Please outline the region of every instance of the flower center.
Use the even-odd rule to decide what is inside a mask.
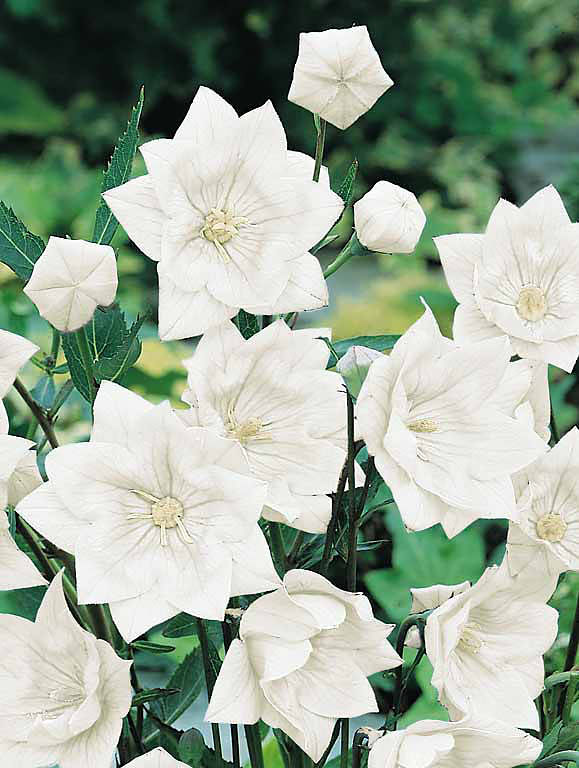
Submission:
[[[160,543],[163,547],[168,545],[167,530],[177,528],[181,540],[185,543],[194,543],[184,523],[184,509],[182,503],[177,499],[170,496],[166,496],[159,499],[147,492],[136,490],[131,491],[141,498],[151,503],[150,511],[137,511],[130,513],[127,517],[131,520],[148,520],[160,528]]]
[[[462,630],[458,645],[469,652],[476,654],[480,651],[483,645],[483,642],[480,636],[481,628],[479,624],[475,622],[467,622]]]
[[[534,322],[543,319],[547,311],[547,304],[545,296],[541,289],[533,285],[527,285],[521,289],[516,306],[517,311],[520,317],[527,321]]]
[[[433,419],[429,418],[422,418],[407,424],[407,428],[412,431],[416,433],[433,433],[438,431],[438,425]]]
[[[206,215],[203,227],[201,229],[201,235],[210,242],[214,244],[221,258],[226,262],[230,262],[230,257],[223,245],[228,242],[235,236],[239,234],[240,227],[249,223],[247,218],[242,216],[236,216],[229,211],[219,208],[210,208],[210,212]]]
[[[264,423],[260,418],[252,417],[240,423],[237,419],[233,405],[229,405],[227,413],[227,422],[225,426],[228,438],[237,440],[243,445],[252,440],[257,440],[261,441],[271,439],[266,435],[262,434],[263,430],[268,424]]]
[[[563,520],[560,514],[550,513],[539,519],[536,525],[536,531],[539,538],[551,542],[560,542],[564,537],[567,529],[567,525]]]

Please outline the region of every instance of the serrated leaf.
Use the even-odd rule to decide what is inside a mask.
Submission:
[[[44,250],[45,245],[43,240],[29,231],[16,215],[13,210],[0,201],[0,261],[13,270],[17,276],[25,281],[29,280],[36,262]]]
[[[245,339],[249,339],[250,338],[261,330],[258,317],[242,310],[240,310],[238,314],[234,319],[236,325]]]
[[[354,159],[337,191],[337,193],[343,200],[346,206],[350,205],[353,199],[354,188],[359,166],[358,160]]]
[[[179,689],[165,688],[154,688],[152,689],[147,689],[140,691],[133,696],[131,706],[135,707],[143,704],[161,699],[180,693]]]
[[[144,321],[144,317],[138,317],[129,329],[124,329],[122,335],[123,339],[115,354],[111,357],[102,356],[96,363],[94,369],[97,380],[105,379],[112,381],[120,381],[128,369],[139,359],[142,348],[141,342],[138,338],[138,333]]]
[[[359,336],[340,340],[332,342],[332,348],[335,354],[332,354],[328,363],[328,368],[334,367],[338,361],[343,357],[352,346],[364,346],[377,351],[387,351],[392,349],[400,337],[400,335],[394,334],[388,334],[386,335],[364,336]]]
[[[30,392],[31,395],[35,402],[43,408],[47,410],[52,408],[56,394],[56,388],[53,376],[42,376]]]
[[[562,722],[560,720],[555,723],[551,729],[543,738],[543,744],[542,751],[540,755],[541,758],[549,755],[553,752],[557,751],[558,747],[557,746],[559,738],[559,735],[563,726]]]
[[[139,139],[138,127],[144,101],[144,88],[141,89],[138,101],[133,109],[125,131],[121,136],[118,141],[104,175],[101,193],[123,184],[129,180]],[[93,241],[100,244],[110,244],[119,223],[103,199],[96,212],[95,224],[93,232]]]
[[[155,654],[160,654],[173,652],[176,648],[173,646],[146,641],[135,641],[130,644],[131,648]]]

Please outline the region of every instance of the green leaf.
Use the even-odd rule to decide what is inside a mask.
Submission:
[[[123,184],[129,180],[139,139],[138,127],[144,101],[144,88],[141,89],[138,101],[132,112],[126,129],[119,139],[115,148],[108,166],[105,172],[101,190],[103,192]],[[110,244],[118,226],[118,222],[104,200],[101,200],[96,215],[92,241],[102,244]]]
[[[191,728],[182,735],[179,742],[179,755],[181,760],[185,761],[188,765],[195,766],[200,765],[205,751],[207,749],[201,732],[195,728]]]
[[[343,357],[352,346],[364,346],[377,351],[387,351],[392,349],[400,337],[400,335],[392,334],[387,335],[365,336],[360,336],[334,341],[332,345],[335,352],[328,363],[328,368],[334,367],[338,361]]]
[[[121,331],[121,341],[116,351],[112,357],[101,356],[96,362],[94,369],[97,380],[101,380],[120,381],[128,369],[139,359],[142,348],[141,342],[138,338],[138,333],[144,322],[145,316],[137,318],[130,328],[127,328],[123,321],[123,327]]]
[[[171,646],[147,641],[135,641],[130,644],[132,649],[139,650],[155,654],[160,654],[173,652],[176,648],[175,646]]]
[[[448,539],[439,526],[418,532],[407,532],[396,508],[386,512],[386,521],[393,538],[392,568],[371,571],[365,575],[365,582],[370,592],[386,613],[389,619],[398,622],[408,614],[410,606],[409,587],[423,587],[438,583],[453,584],[467,580],[476,581],[485,568],[485,550],[481,533],[474,524],[452,539]]]
[[[318,252],[325,247],[329,245],[339,238],[340,234],[328,234],[317,243],[314,247],[310,249],[310,254],[314,255]]]
[[[154,688],[152,689],[147,689],[140,691],[133,696],[132,705],[134,707],[150,702],[159,700],[181,692],[177,689],[173,689],[169,688],[165,689],[161,688]]]
[[[42,376],[30,392],[31,395],[35,402],[43,408],[47,410],[52,408],[56,394],[56,388],[53,376]]]
[[[543,738],[543,747],[540,756],[541,758],[549,755],[558,750],[558,746],[559,735],[563,726],[562,722],[560,720],[555,723],[551,729]]]
[[[166,638],[177,638],[191,636],[197,636],[197,619],[185,613],[180,613],[168,622],[162,633]],[[208,635],[212,642],[220,647],[223,641],[221,623],[217,621],[209,620],[204,620]]]
[[[351,203],[353,199],[355,181],[357,176],[359,165],[358,160],[354,159],[347,172],[340,186],[337,191],[337,193],[348,207]]]
[[[257,333],[261,330],[258,317],[242,310],[240,310],[238,314],[234,319],[234,321],[244,338],[248,339]]]
[[[10,268],[24,281],[28,281],[32,273],[35,264],[45,248],[44,241],[39,237],[29,232],[25,226],[15,214],[13,210],[0,201],[0,261]]]

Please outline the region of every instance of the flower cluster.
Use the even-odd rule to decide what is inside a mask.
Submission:
[[[16,376],[22,365],[39,351],[34,343],[0,330],[0,398],[14,385],[34,414],[28,437],[43,429],[50,444],[38,469],[32,440],[10,434],[7,411],[0,409],[0,590],[48,586],[35,620],[0,614],[0,751],[6,768],[110,768],[113,757],[133,768],[221,765],[220,723],[231,724],[235,768],[240,768],[237,724],[245,725],[252,768],[261,768],[259,721],[273,729],[291,768],[309,758],[322,766],[342,728],[342,765],[349,749],[348,719],[379,711],[370,676],[394,670],[393,710],[380,731],[368,732],[369,768],[509,768],[536,760],[543,744],[523,728],[545,735],[535,702],[545,687],[543,657],[557,637],[557,611],[548,605],[562,573],[579,570],[579,431],[574,427],[557,443],[551,414],[549,364],[571,371],[579,354],[579,224],[572,224],[553,186],[539,192],[520,208],[500,200],[484,234],[453,234],[435,238],[445,275],[457,301],[453,340],[443,336],[430,308],[392,344],[381,336],[332,342],[329,328],[295,328],[299,313],[328,304],[327,277],[359,253],[412,253],[427,221],[415,194],[383,179],[353,205],[354,231],[336,260],[323,272],[316,253],[336,238],[333,227],[353,200],[353,175],[334,193],[322,161],[327,123],[346,130],[392,85],[364,26],[302,34],[289,100],[315,113],[316,157],[287,149],[285,132],[271,102],[241,116],[218,94],[201,86],[174,138],[149,140],[140,147],[147,173],[117,186],[107,177],[93,243],[53,237],[27,266],[25,292],[53,328],[53,354],[33,360],[50,377],[64,369],[72,376],[59,408],[73,387],[89,402],[92,422],[89,440],[60,446],[53,431],[57,409],[38,402]],[[410,535],[439,524],[450,539],[478,520],[508,520],[505,557],[474,582],[413,588],[410,614],[399,628],[395,649],[387,640],[394,627],[375,618],[370,601],[356,590],[358,540],[362,522],[377,510],[369,502],[386,485]],[[110,244],[118,220],[141,253],[158,263],[160,340],[199,338],[184,365],[188,379],[179,404],[152,402],[118,383],[139,353],[138,323],[127,329],[117,304],[116,256]],[[166,709],[155,700],[191,691],[142,688],[132,662],[135,651],[174,651],[142,635],[174,618],[174,636],[198,635],[186,662],[203,664],[209,700],[206,718],[213,726],[213,751],[178,734]],[[432,683],[450,721],[421,720],[397,731],[406,686],[424,655],[433,667]],[[189,667],[173,676],[176,687],[196,689]],[[224,645],[209,637],[207,620],[219,622]],[[405,645],[418,651],[410,670],[402,662]],[[570,640],[568,672],[576,659],[577,629]],[[555,700],[556,719],[568,717],[571,706]],[[129,131],[111,165],[128,155]],[[55,366],[61,343],[67,366]],[[115,179],[129,179],[129,165]]]

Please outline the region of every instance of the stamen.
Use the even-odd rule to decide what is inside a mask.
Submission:
[[[239,227],[249,224],[249,220],[243,216],[236,216],[228,211],[218,208],[212,207],[206,217],[203,226],[200,231],[201,235],[214,244],[222,260],[227,263],[231,260],[229,255],[224,247],[224,243],[228,242],[234,237],[239,234]]]
[[[228,408],[227,415],[228,420],[226,426],[227,437],[237,440],[244,446],[248,441],[267,441],[271,440],[270,436],[262,434],[264,428],[270,425],[265,423],[260,419],[255,417],[248,419],[245,422],[239,423],[234,410],[234,406],[230,404]]]
[[[179,500],[169,496],[159,499],[149,493],[138,490],[131,491],[152,504],[150,511],[137,510],[128,514],[126,519],[135,520],[150,521],[160,528],[160,544],[164,547],[168,545],[167,529],[177,528],[179,536],[184,543],[195,543],[183,521],[184,513],[183,505]]]
[[[539,538],[553,543],[561,541],[565,536],[567,529],[567,525],[559,513],[549,513],[536,522],[536,531]]]
[[[479,653],[484,643],[480,636],[482,629],[478,623],[474,622],[467,622],[463,628],[458,644],[463,649],[475,654]]]
[[[423,418],[409,423],[407,426],[408,429],[416,433],[433,433],[438,431],[438,425],[433,419],[429,418]]]
[[[546,298],[542,289],[534,285],[528,285],[521,288],[516,306],[516,310],[521,318],[530,322],[536,322],[544,318],[547,312],[547,303]]]

